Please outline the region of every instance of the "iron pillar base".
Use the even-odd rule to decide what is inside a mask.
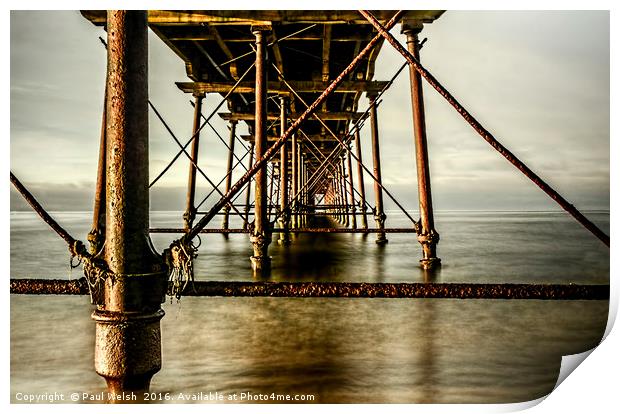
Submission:
[[[116,395],[132,392],[142,393],[148,391],[152,376],[161,369],[161,340],[160,321],[164,314],[162,308],[151,313],[133,312],[114,312],[102,310],[94,310],[92,317],[96,323],[95,346],[95,369],[97,373],[106,379],[108,392]]]

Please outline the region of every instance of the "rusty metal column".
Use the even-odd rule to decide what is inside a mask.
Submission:
[[[301,142],[299,145],[300,149],[299,150],[299,183],[298,185],[301,192],[299,199],[300,202],[299,207],[299,225],[301,228],[305,228],[305,197],[306,189],[304,188],[305,180],[305,168],[304,157]]]
[[[355,204],[355,196],[354,191],[353,174],[352,169],[351,152],[350,147],[348,152],[347,150],[347,164],[349,175],[349,192],[351,200],[351,226],[353,229],[357,229],[356,209]]]
[[[297,134],[293,134],[291,146],[292,150],[291,157],[292,175],[291,179],[292,189],[292,197],[296,197],[299,189],[298,184],[298,177],[299,173],[298,168],[298,153]],[[299,227],[299,223],[298,208],[297,210],[298,202],[295,200],[291,200],[291,205],[292,221],[291,226],[295,229]]]
[[[345,165],[345,156],[344,153],[341,157],[341,161],[340,165],[341,171],[341,185],[343,197],[343,203],[344,225],[345,227],[349,227],[349,204],[347,190],[346,179],[347,177]]]
[[[340,175],[340,170],[339,165],[336,169],[336,172],[334,180],[334,184],[336,192],[336,214],[337,220],[341,225],[343,221],[341,205],[342,207],[342,193],[340,184],[341,180]]]
[[[423,268],[428,269],[440,264],[440,260],[436,255],[436,245],[439,240],[439,236],[434,227],[430,174],[425,123],[425,115],[421,75],[410,65],[409,67],[410,77],[414,135],[416,154],[416,159],[420,216],[421,232],[418,236],[418,241],[422,245],[423,257],[420,261]],[[419,53],[420,47],[417,34],[422,30],[422,23],[416,24],[403,24],[403,32],[407,37],[407,44],[409,52],[419,61],[420,57]]]
[[[357,162],[357,166],[359,186],[360,200],[361,219],[361,223],[363,230],[368,228],[366,212],[366,203],[364,181],[362,164],[362,160],[361,143],[360,136],[359,127],[356,127],[355,132],[355,139]]]
[[[256,172],[254,229],[250,239],[253,246],[253,254],[251,261],[253,270],[258,273],[269,270],[270,265],[270,259],[268,255],[268,247],[271,241],[270,225],[267,216],[267,165]],[[256,61],[255,68],[256,72],[255,91],[255,143],[256,159],[260,160],[267,149],[266,111],[267,99],[267,75],[265,33],[269,29],[264,26],[253,26],[252,31],[256,39]]]
[[[245,206],[244,214],[245,216],[245,220],[243,224],[243,229],[249,229],[249,215],[250,207],[251,185],[251,181],[248,181],[246,193]],[[249,155],[249,159],[247,168],[248,170],[253,166],[254,149],[255,145],[253,141],[250,144]]]
[[[281,245],[290,245],[290,239],[288,231],[290,223],[290,214],[287,208],[288,200],[288,146],[286,142],[281,149],[280,158],[280,206],[281,210],[280,225],[282,230],[278,243]],[[280,127],[281,135],[283,135],[287,128],[287,111],[288,101],[286,97],[282,95],[280,98]]]
[[[109,270],[102,291],[93,297],[97,307],[93,314],[96,325],[95,352],[95,370],[106,379],[109,392],[117,394],[133,391],[139,392],[148,390],[152,376],[161,369],[161,345],[160,320],[164,314],[160,307],[166,289],[166,273],[160,258],[152,249],[149,238],[148,119],[147,19],[145,11],[109,11],[107,17],[108,61],[107,130],[106,241],[103,258]]]
[[[189,162],[189,169],[188,188],[186,210],[184,214],[185,229],[188,230],[192,227],[196,214],[196,210],[194,206],[196,185],[196,166],[198,162],[199,142],[200,137],[199,133],[200,129],[201,111],[204,94],[199,93],[194,95],[195,98],[193,126],[192,132],[194,138],[192,142],[191,154],[191,158],[194,162]]]
[[[230,189],[231,185],[232,177],[232,169],[234,154],[234,150],[236,127],[237,121],[234,120],[230,122],[229,150],[227,162],[227,174],[225,184],[225,189],[224,193],[228,193]],[[222,229],[229,229],[229,213],[231,208],[229,203],[224,208],[224,214],[222,224]]]
[[[307,186],[309,177],[309,160],[304,156],[303,167],[304,172],[303,177],[303,183],[306,188],[304,195],[304,227],[307,228],[309,224],[309,210],[310,188]]]
[[[374,218],[378,229],[384,229],[386,217],[384,210],[382,189],[380,185],[381,181],[381,172],[380,155],[378,129],[377,115],[376,100],[376,96],[368,95],[370,102],[371,134],[373,165],[373,172],[376,180],[374,182],[374,187],[376,199],[376,204]],[[377,244],[384,244],[388,242],[384,232],[379,231],[377,234]]]
[[[268,188],[269,188],[268,192],[267,201],[267,218],[270,223],[271,220],[272,210],[273,206],[274,194],[274,185],[276,181],[275,179],[276,175],[276,167],[275,163],[268,163],[268,170],[271,169],[271,173],[267,172]]]

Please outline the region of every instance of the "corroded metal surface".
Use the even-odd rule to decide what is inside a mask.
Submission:
[[[359,229],[344,228],[340,227],[336,228],[324,227],[315,227],[307,228],[300,227],[287,230],[291,233],[375,233],[417,233],[416,228],[387,228],[379,229],[375,228]],[[226,234],[237,233],[249,233],[249,229],[222,229],[211,228],[207,229],[202,229],[199,234],[213,234],[222,233]],[[178,228],[153,228],[149,230],[152,233],[184,233],[185,230]],[[273,228],[270,232],[277,233],[282,232],[282,229],[278,228]]]
[[[251,239],[253,250],[251,261],[253,270],[260,272],[269,268],[270,260],[268,253],[268,247],[271,241],[271,235],[269,231],[268,208],[267,199],[268,195],[267,182],[267,163],[257,170],[255,177],[255,188],[254,227]],[[257,161],[261,159],[266,151],[267,145],[266,116],[267,94],[266,84],[267,80],[265,35],[267,30],[263,27],[253,28],[253,32],[256,37],[256,47],[255,108],[255,149]]]
[[[95,369],[107,382],[109,392],[148,390],[151,376],[161,369],[161,348],[159,319],[164,315],[160,307],[166,287],[166,274],[163,262],[153,250],[149,238],[148,77],[148,49],[146,11],[108,11],[108,65],[106,114],[107,157],[106,206],[106,241],[103,254],[108,269],[103,290],[95,299],[97,307],[92,316],[96,323],[95,348]]]
[[[371,124],[371,143],[373,162],[374,186],[376,202],[376,208],[374,216],[377,228],[382,229],[385,225],[386,216],[384,210],[381,173],[380,154],[376,101],[376,96],[372,96],[370,104]],[[377,244],[384,244],[388,242],[384,232],[378,232],[376,240]]]
[[[439,236],[434,226],[434,222],[429,161],[426,131],[424,102],[421,76],[411,65],[409,69],[410,75],[411,97],[412,104],[414,136],[420,217],[420,232],[418,240],[422,246],[423,257],[420,261],[423,268],[429,269],[440,264],[440,260],[436,255],[436,245],[439,240]],[[407,37],[407,44],[409,52],[419,60],[420,44],[418,40],[418,34],[422,28],[422,24],[416,27],[403,26],[403,31]]]
[[[332,297],[429,298],[484,299],[532,299],[549,300],[553,299],[570,300],[609,300],[610,285],[542,284],[433,283],[353,283],[331,282],[208,282],[198,281],[187,287],[184,296],[262,296],[285,297]],[[11,294],[56,294],[85,295],[89,293],[84,278],[76,281],[61,280],[11,279]]]
[[[11,279],[10,284],[10,294],[16,294],[52,295],[88,295],[89,293],[88,284],[85,277],[75,280],[43,279]]]
[[[360,197],[360,206],[362,214],[361,222],[363,230],[368,228],[366,213],[366,202],[364,182],[362,163],[363,163],[362,158],[360,135],[359,127],[355,127],[355,145],[357,157],[357,162],[358,182]]]
[[[144,20],[142,29],[138,29],[139,12],[127,13],[120,11],[110,13],[111,22],[120,25],[118,29],[108,31],[108,96],[106,108],[107,116],[107,179],[106,244],[106,260],[111,271],[115,273],[141,273],[152,269],[145,269],[145,264],[152,261],[150,245],[144,235],[148,233],[149,211],[148,179],[148,84],[146,24]],[[147,19],[143,12],[142,18]]]

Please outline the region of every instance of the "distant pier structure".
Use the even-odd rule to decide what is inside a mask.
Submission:
[[[240,202],[227,202],[216,214],[222,216],[222,233],[227,234],[236,230],[229,228],[229,214],[238,214],[243,220],[243,231],[249,232],[254,253],[251,259],[252,268],[259,273],[269,269],[268,245],[273,242],[289,245],[291,232],[318,231],[333,232],[315,217],[330,216],[336,220],[340,231],[365,233],[374,232],[378,244],[387,243],[386,233],[393,231],[417,233],[423,248],[422,267],[429,268],[439,263],[435,247],[439,238],[434,226],[424,119],[424,108],[420,75],[411,71],[411,93],[416,151],[411,158],[417,165],[421,219],[405,229],[386,229],[385,197],[394,198],[381,180],[380,123],[377,113],[381,95],[391,84],[390,80],[374,80],[376,61],[384,42],[382,36],[370,45],[377,32],[366,18],[356,11],[268,11],[147,11],[148,26],[184,63],[189,81],[179,81],[176,86],[194,98],[193,137],[181,140],[182,156],[190,158],[186,208],[183,229],[153,229],[157,231],[189,231],[201,215],[199,208],[205,203],[196,199],[197,174],[207,177],[200,167],[199,150],[201,136],[213,132],[205,127],[214,115],[229,122],[229,139],[219,137],[228,148],[227,167],[224,178],[209,177],[209,185],[223,187],[223,194],[231,191],[233,169],[249,170],[328,87],[366,47],[370,48],[338,85],[304,121],[274,155],[253,176],[235,196]],[[431,23],[442,15],[443,11],[418,10],[402,12],[397,21],[407,36],[409,50],[419,58],[418,35],[425,23]],[[362,160],[360,129],[364,124],[370,128],[371,142],[363,143],[372,149],[372,160]],[[83,16],[97,25],[107,25],[107,16],[105,11],[82,11]],[[202,114],[203,99],[213,99],[222,104],[220,110],[208,117]],[[395,15],[396,11],[377,11],[372,14],[385,23]],[[238,122],[246,122],[250,135],[237,136]],[[374,196],[366,195],[364,180],[373,182]],[[254,199],[250,200],[250,185],[254,188]],[[369,228],[368,222],[373,219],[375,224]]]

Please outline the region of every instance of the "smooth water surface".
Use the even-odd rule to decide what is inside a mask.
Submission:
[[[562,355],[582,352],[596,345],[604,332],[609,302],[605,301],[295,298],[186,298],[163,305],[167,315],[162,319],[163,369],[153,379],[151,391],[165,393],[248,393],[312,394],[319,403],[464,403],[519,402],[537,398],[551,391],[557,379]],[[436,216],[441,238],[439,253],[443,262],[441,270],[430,277],[439,282],[609,283],[609,250],[562,213],[448,212]],[[87,297],[37,296],[11,295],[11,398],[14,403],[16,393],[96,393],[104,390],[104,381],[93,371],[94,323],[90,318],[92,308]],[[288,249],[272,243],[273,280],[316,280],[390,282],[423,281],[426,275],[418,269],[420,250],[413,234],[390,234],[388,246],[376,247],[373,235],[332,234],[299,236]],[[79,278],[80,269],[70,270],[66,245],[31,213],[11,213],[11,277]],[[249,266],[250,246],[247,235],[214,235],[203,236],[196,270],[199,280],[253,280]],[[75,236],[84,239],[90,218],[88,213],[59,213],[54,216]],[[181,226],[179,213],[152,213],[153,226]],[[609,213],[589,213],[592,219],[608,230]],[[157,249],[164,249],[172,235],[153,235]],[[406,226],[394,219],[388,226]]]

